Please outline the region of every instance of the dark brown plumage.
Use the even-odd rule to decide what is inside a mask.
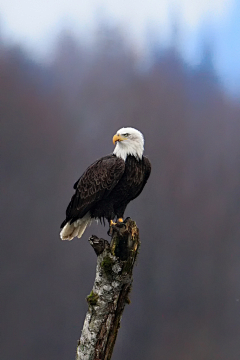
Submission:
[[[115,147],[113,154],[104,157],[98,160],[91,165],[74,185],[75,193],[72,197],[66,211],[66,217],[61,226],[62,230],[60,235],[63,240],[71,240],[76,236],[80,238],[89,224],[90,224],[92,219],[99,219],[104,222],[104,218],[110,222],[116,219],[122,219],[126,208],[129,202],[137,197],[143,189],[149,177],[151,170],[151,165],[148,159],[143,156],[144,144],[143,136],[138,130],[131,128],[122,128],[114,135],[113,140]]]
[[[148,159],[144,156],[142,160],[138,160],[133,156],[128,156],[126,161],[113,155],[108,155],[98,160],[89,167],[74,185],[75,192],[66,210],[66,218],[61,225],[62,229],[68,222],[72,223],[85,215],[89,211],[92,218],[103,220],[105,218],[109,221],[118,218],[123,218],[124,212],[129,202],[137,197],[141,192],[146,183],[151,171],[151,165]]]

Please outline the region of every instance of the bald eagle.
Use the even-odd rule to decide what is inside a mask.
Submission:
[[[116,217],[119,222],[123,221],[124,212],[129,202],[137,197],[142,191],[150,175],[151,169],[151,164],[147,157],[143,156],[144,144],[144,139],[141,132],[131,127],[119,129],[112,139],[115,146],[113,153],[102,158],[90,165],[80,178],[74,185],[75,193],[72,197],[66,211],[66,218],[61,225],[61,231],[60,236],[62,240],[71,240],[75,237],[81,238],[86,228],[91,222],[92,219],[98,219],[102,220],[107,219],[111,227]]]

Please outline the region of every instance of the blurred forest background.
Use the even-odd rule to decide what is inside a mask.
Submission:
[[[100,25],[91,46],[65,30],[57,39],[51,61],[45,64],[34,61],[21,47],[0,43],[0,101],[1,123],[1,268],[1,359],[67,360],[73,358],[87,308],[86,297],[91,291],[95,274],[96,257],[87,240],[92,233],[107,238],[107,227],[92,225],[81,240],[62,242],[59,237],[59,227],[64,218],[65,209],[73,193],[72,186],[88,165],[100,157],[113,151],[112,137],[118,129],[124,126],[133,126],[142,131],[146,140],[145,153],[152,161],[152,175],[142,195],[128,207],[125,215],[133,218],[138,223],[142,243],[135,273],[130,305],[126,308],[112,359],[166,360],[240,360],[240,110],[239,97],[232,98],[225,91],[215,71],[211,48],[207,43],[203,46],[201,63],[195,67],[188,66],[178,53],[176,41],[164,49],[153,43],[147,62],[142,62],[136,49],[119,28]]]

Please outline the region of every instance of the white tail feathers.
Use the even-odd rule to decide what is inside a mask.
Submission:
[[[77,220],[71,224],[68,222],[63,228],[60,233],[60,236],[62,240],[71,240],[75,237],[81,238],[88,225],[90,225],[91,221],[91,218],[89,213],[88,213],[82,218]]]

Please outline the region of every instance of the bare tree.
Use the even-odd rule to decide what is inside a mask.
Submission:
[[[128,218],[124,223],[118,224],[112,228],[112,240],[110,245],[107,240],[92,236],[89,240],[98,257],[97,261],[96,276],[93,288],[87,299],[89,307],[84,324],[81,337],[78,343],[77,350],[76,360],[107,360],[111,359],[112,354],[125,304],[130,302],[128,297],[132,284],[132,272],[140,244],[139,237],[139,231],[135,222]]]

